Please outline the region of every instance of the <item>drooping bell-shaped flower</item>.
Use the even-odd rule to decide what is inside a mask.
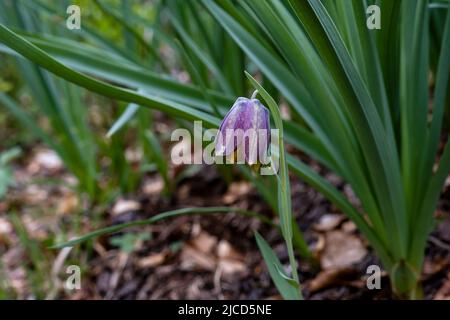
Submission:
[[[268,164],[268,152],[270,144],[270,134],[269,111],[258,99],[239,97],[224,118],[220,126],[215,142],[215,152],[216,156],[224,156],[229,160],[252,165]]]

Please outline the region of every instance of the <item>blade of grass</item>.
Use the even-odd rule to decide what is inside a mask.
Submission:
[[[148,219],[129,222],[111,226],[94,231],[72,240],[62,243],[54,245],[50,248],[57,249],[65,247],[70,247],[92,239],[103,235],[120,231],[127,228],[152,224],[166,219],[180,216],[201,215],[228,213],[234,213],[249,217],[259,218],[258,219],[273,226],[273,223],[266,217],[254,212],[237,208],[221,207],[201,207],[197,208],[185,208],[164,212],[156,215]]]
[[[298,300],[303,298],[301,294],[300,290],[284,277],[280,274],[283,268],[279,260],[273,251],[261,235],[257,232],[255,232],[255,237],[259,248],[266,263],[269,273],[277,288],[280,293],[284,299],[289,300]]]
[[[128,123],[133,117],[136,113],[140,107],[136,104],[132,103],[130,103],[126,108],[124,112],[121,115],[114,123],[108,131],[106,135],[108,137],[110,137],[118,131],[124,127],[124,125]]]
[[[190,75],[192,80],[196,82],[199,86],[201,90],[204,95],[205,100],[208,101],[212,109],[217,117],[221,118],[222,115],[213,97],[208,93],[208,89],[205,82],[201,76],[199,71],[191,59],[181,43],[182,42],[177,42],[177,47],[179,48],[179,52]]]
[[[56,61],[44,52],[3,25],[0,25],[0,41],[13,49],[32,61],[47,69],[53,73],[67,80],[85,88],[111,98],[127,102],[131,102],[157,109],[175,116],[183,117],[189,120],[199,119],[203,119],[206,125],[218,125],[218,120],[211,116],[195,109],[185,106],[163,99],[137,93],[127,89],[123,89],[103,82],[75,71]]]

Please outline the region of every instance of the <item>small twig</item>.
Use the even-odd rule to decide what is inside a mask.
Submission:
[[[450,245],[446,243],[435,237],[431,236],[429,237],[429,241],[436,245],[437,246],[442,248],[448,251],[450,251]]]

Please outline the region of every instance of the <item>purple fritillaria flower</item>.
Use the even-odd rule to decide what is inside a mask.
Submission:
[[[267,164],[267,156],[270,143],[270,134],[269,111],[258,99],[248,99],[243,97],[239,97],[224,118],[220,126],[215,142],[215,152],[216,156],[232,157],[236,155],[238,163],[244,162],[249,165],[262,164]]]

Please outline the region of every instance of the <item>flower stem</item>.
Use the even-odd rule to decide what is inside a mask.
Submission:
[[[283,124],[280,111],[275,101],[268,93],[250,74],[246,73],[246,74],[249,79],[258,90],[255,90],[252,96],[252,100],[259,93],[267,103],[268,108],[271,112],[275,126],[279,131],[278,139],[279,147],[279,172],[277,176],[279,193],[279,214],[282,234],[286,244],[292,274],[292,278],[299,288],[300,297],[302,297],[297,269],[297,263],[295,257],[293,246],[292,219],[292,210],[290,194],[290,189],[289,174],[286,162],[283,135]]]
[[[258,90],[255,90],[252,95],[251,98],[251,99],[255,99],[258,94]]]

